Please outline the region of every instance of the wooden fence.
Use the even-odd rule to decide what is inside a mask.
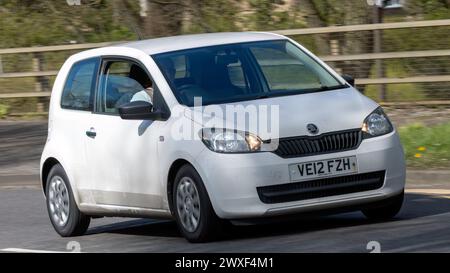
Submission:
[[[101,43],[77,44],[35,47],[0,49],[0,57],[10,54],[28,54],[33,53],[31,60],[33,71],[21,72],[2,73],[0,68],[0,79],[5,78],[36,78],[35,90],[28,92],[0,92],[0,99],[42,97],[50,97],[50,91],[42,89],[42,79],[57,75],[57,70],[42,70],[42,64],[38,54],[49,52],[68,51],[78,51],[112,45],[121,42],[105,42]],[[321,34],[367,31],[375,31],[393,29],[423,28],[446,27],[450,26],[450,20],[430,20],[424,21],[372,24],[360,25],[337,26],[317,28],[278,30],[272,32],[284,35],[291,36]],[[439,50],[420,50],[416,51],[382,52],[348,55],[327,55],[319,57],[326,62],[377,60],[402,59],[437,57],[446,57],[450,56],[450,49],[443,49]],[[403,77],[356,78],[356,85],[376,85],[391,84],[414,83],[433,83],[450,82],[450,75],[429,75],[419,76]],[[431,104],[439,104],[439,101],[434,100],[429,102]],[[448,101],[441,101],[441,104],[449,104]],[[44,111],[42,107],[38,107],[38,111]]]

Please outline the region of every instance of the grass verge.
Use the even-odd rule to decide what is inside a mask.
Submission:
[[[450,169],[450,122],[432,126],[426,126],[420,123],[412,124],[399,128],[399,133],[405,152],[408,167],[420,169],[429,168],[443,168]]]
[[[9,109],[10,108],[6,105],[0,103],[0,119],[4,118],[8,113]]]

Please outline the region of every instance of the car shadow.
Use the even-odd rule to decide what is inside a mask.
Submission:
[[[296,233],[304,233],[338,228],[359,226],[376,224],[381,222],[369,220],[360,212],[352,212],[326,216],[312,216],[281,218],[274,222],[262,222],[256,225],[235,225],[227,227],[225,234],[221,240],[231,240],[293,234]],[[173,238],[182,237],[174,221],[167,220],[137,219],[112,224],[94,227],[90,229],[87,234],[109,233],[155,237],[171,237]],[[418,194],[405,194],[405,201],[399,214],[389,222],[401,221],[445,213],[450,212],[450,199],[437,196]]]
[[[90,235],[104,233],[110,233],[132,235],[146,236],[167,237],[182,237],[177,228],[175,221],[169,220],[140,219],[130,220],[112,224],[97,226],[90,228],[86,233],[86,235]]]

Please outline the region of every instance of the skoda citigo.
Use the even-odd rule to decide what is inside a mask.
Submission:
[[[190,35],[152,39],[85,51],[71,56],[60,69],[54,84],[50,105],[47,141],[41,159],[41,179],[51,223],[61,236],[79,236],[87,230],[91,218],[108,216],[163,218],[175,219],[182,234],[191,242],[202,242],[214,239],[228,222],[306,213],[361,210],[368,218],[387,219],[395,216],[402,206],[405,181],[405,167],[403,151],[397,132],[379,105],[356,90],[351,77],[339,75],[305,48],[287,37],[269,33],[250,32]],[[232,116],[224,113],[231,107],[234,114],[267,122],[272,129],[268,132],[249,126],[250,122],[238,122]]]

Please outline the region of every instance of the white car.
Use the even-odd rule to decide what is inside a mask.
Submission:
[[[41,178],[51,222],[61,236],[79,236],[87,230],[91,218],[109,216],[164,218],[175,219],[182,234],[192,243],[213,240],[230,221],[248,221],[260,218],[307,213],[361,210],[368,218],[387,219],[395,216],[402,206],[405,182],[405,165],[403,151],[397,132],[379,105],[356,90],[351,76],[342,77],[302,46],[287,37],[270,33],[249,32],[190,35],[152,39],[90,50],[73,55],[62,66],[55,81],[50,101],[48,138],[41,159]],[[252,126],[251,120],[257,120],[259,125],[266,123],[273,130],[265,130],[260,126]],[[238,122],[234,115],[243,115],[251,122]]]

